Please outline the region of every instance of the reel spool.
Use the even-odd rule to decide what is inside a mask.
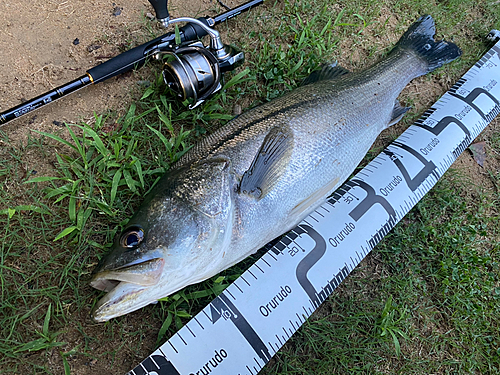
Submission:
[[[163,75],[164,81],[169,88],[172,89],[181,100],[193,99],[194,103],[188,107],[191,109],[202,103],[209,96],[221,88],[221,72],[219,60],[206,48],[200,43],[194,43],[194,44],[179,48],[174,51],[168,51],[163,53],[172,57],[165,64],[163,70]]]
[[[199,41],[174,47],[170,46],[171,50],[160,51],[155,58],[159,59],[166,56],[168,61],[164,64],[163,75],[165,83],[175,92],[177,96],[183,100],[190,99],[194,100],[194,104],[189,106],[190,109],[194,108],[200,104],[209,96],[221,88],[221,73],[232,70],[244,61],[244,53],[231,46],[225,45],[221,42],[220,33],[198,20],[185,17],[170,20],[169,24],[180,22],[188,22],[203,28],[210,37],[210,45],[206,47]]]

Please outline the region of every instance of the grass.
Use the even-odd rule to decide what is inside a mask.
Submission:
[[[8,134],[0,133],[0,264],[0,373],[88,374],[115,367],[119,373],[127,372],[196,313],[252,263],[253,257],[205,282],[187,288],[152,306],[105,324],[92,323],[87,314],[100,295],[87,285],[92,269],[157,179],[194,143],[229,119],[234,102],[245,108],[273,99],[295,86],[322,63],[337,60],[349,69],[361,68],[385,55],[410,22],[425,12],[435,16],[439,35],[455,41],[465,51],[461,60],[420,80],[419,85],[452,85],[487,49],[481,38],[492,28],[500,28],[500,6],[491,1],[406,1],[376,2],[365,0],[332,2],[316,0],[307,2],[271,2],[231,21],[246,34],[230,34],[229,39],[248,52],[246,63],[214,98],[192,111],[164,92],[160,77],[155,77],[125,115],[107,114],[97,115],[92,123],[68,125],[57,134],[37,133],[17,144],[8,139]],[[397,226],[261,372],[265,374],[370,374],[379,373],[424,374],[500,373],[499,309],[500,305],[500,225],[498,219],[500,174],[492,167],[487,186],[476,186],[465,170],[451,170],[421,202]],[[398,133],[435,100],[436,96],[410,92],[405,95],[415,111],[394,131]],[[499,163],[500,130],[498,124],[488,135],[489,157]],[[50,161],[42,170],[26,170],[26,157]],[[389,140],[385,135],[373,149],[382,148]]]

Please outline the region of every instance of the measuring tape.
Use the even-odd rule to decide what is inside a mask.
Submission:
[[[334,193],[332,197],[291,231],[170,339],[129,373],[129,375],[198,375],[257,374],[271,358],[374,247],[434,185],[457,158],[500,111],[500,40],[437,102],[419,119],[370,163]]]

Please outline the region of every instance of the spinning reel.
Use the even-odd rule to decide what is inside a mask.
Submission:
[[[165,84],[182,100],[191,100],[190,109],[194,108],[205,101],[209,96],[221,89],[221,77],[223,73],[234,69],[244,61],[244,53],[231,46],[223,44],[219,32],[211,28],[216,22],[210,18],[204,18],[196,19],[185,17],[170,19],[167,8],[167,0],[149,0],[155,9],[159,21],[165,26],[180,22],[189,22],[186,26],[180,29],[184,32],[184,42],[178,45],[172,44],[165,48],[158,51],[155,56],[156,59],[165,61],[163,69],[163,76]],[[209,34],[210,44],[206,46],[199,40],[200,36]],[[190,26],[191,30],[185,28]]]

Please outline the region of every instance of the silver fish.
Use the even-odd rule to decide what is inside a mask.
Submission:
[[[414,78],[428,73],[460,56],[461,52],[456,45],[443,41],[434,41],[435,27],[431,16],[423,16],[409,28],[388,56],[375,65],[361,72],[351,73],[337,66],[327,66],[308,77],[300,87],[282,97],[248,111],[207,137],[187,153],[159,182],[130,221],[111,251],[98,265],[91,283],[92,287],[109,292],[96,304],[93,313],[94,321],[104,321],[131,312],[171,294],[186,286],[209,278],[247,257],[267,243],[295,226],[309,213],[323,203],[328,196],[346,180],[366,154],[381,131],[400,120],[408,109],[400,106],[397,97],[406,85]]]

